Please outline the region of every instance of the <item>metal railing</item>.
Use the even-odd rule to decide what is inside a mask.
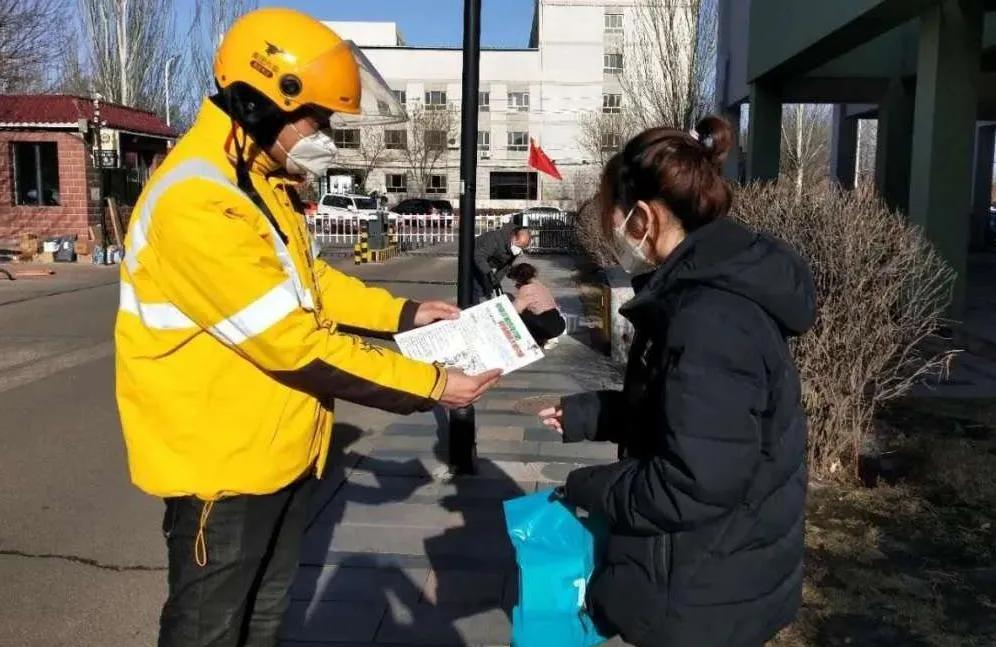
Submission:
[[[389,220],[390,240],[402,250],[418,249],[434,245],[458,241],[459,219],[456,215],[427,214],[423,215],[400,215]],[[576,247],[572,216],[566,213],[552,214],[523,214],[522,224],[532,230],[534,237],[529,251],[541,253],[556,253],[573,251]],[[315,215],[306,216],[309,231],[323,247],[351,248],[358,241],[367,219],[352,215]],[[512,220],[512,214],[504,215],[480,215],[475,220],[475,236],[499,228]]]

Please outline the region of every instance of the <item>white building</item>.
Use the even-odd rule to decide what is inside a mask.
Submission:
[[[483,49],[480,64],[479,156],[477,186],[479,209],[519,209],[541,203],[572,207],[573,182],[583,175],[591,183],[596,162],[589,148],[582,145],[581,122],[595,113],[618,111],[623,99],[618,76],[623,65],[623,35],[634,0],[537,0],[528,49]],[[383,145],[364,146],[363,136],[377,140],[378,134],[360,130],[336,132],[343,167],[367,175],[366,190],[395,194],[397,198],[424,193],[413,176],[426,175],[425,194],[459,202],[459,112],[461,101],[462,51],[458,48],[407,47],[395,22],[328,22],[342,37],[356,41],[411,112],[449,108],[453,123],[446,133],[428,134],[444,149],[429,173],[416,171],[403,149],[418,128],[414,125],[387,127]],[[530,137],[554,160],[564,178],[563,182],[538,173],[527,165]]]

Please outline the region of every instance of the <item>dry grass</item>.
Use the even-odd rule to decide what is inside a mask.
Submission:
[[[992,514],[996,501],[996,400],[960,402],[931,399],[922,401],[903,401],[884,410],[883,422],[903,433],[893,435],[889,449],[901,452],[915,469],[908,477],[872,490],[837,483],[815,484],[810,499],[807,532],[807,566],[804,607],[797,622],[771,643],[775,647],[795,647],[823,645],[972,646],[993,645],[996,629],[996,525]]]

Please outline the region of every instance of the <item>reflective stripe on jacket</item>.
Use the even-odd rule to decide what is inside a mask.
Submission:
[[[230,494],[274,492],[311,470],[322,473],[331,437],[333,399],[338,398],[403,414],[433,408],[446,384],[443,369],[411,360],[340,331],[340,325],[390,334],[411,325],[417,305],[342,274],[317,258],[302,215],[295,210],[286,180],[275,175],[277,164],[248,141],[252,182],[286,238],[286,243],[265,215],[237,185],[230,150],[231,121],[208,100],[193,127],[154,174],[136,204],[129,229],[121,275],[120,307],[115,327],[117,396],[133,483],[157,496],[195,495],[207,500]]]

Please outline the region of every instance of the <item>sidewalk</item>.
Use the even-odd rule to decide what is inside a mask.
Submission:
[[[507,645],[510,631],[509,612],[516,599],[516,571],[501,512],[502,500],[562,483],[568,472],[578,466],[613,461],[614,445],[565,445],[533,416],[516,412],[522,398],[608,387],[618,382],[617,370],[606,359],[569,335],[543,360],[507,377],[477,405],[479,475],[446,479],[446,422],[442,412],[381,419],[386,424],[364,434],[365,409],[343,407],[337,413],[335,471],[325,480],[313,522],[305,538],[301,570],[293,590],[293,602],[285,626],[285,647],[334,644]],[[346,270],[372,282],[380,282],[396,293],[450,299],[455,292],[455,257],[423,257]],[[574,264],[565,257],[530,257],[568,315],[580,315],[580,302],[570,276]],[[584,338],[584,319],[575,317],[575,336]],[[406,282],[432,280],[431,286]]]

